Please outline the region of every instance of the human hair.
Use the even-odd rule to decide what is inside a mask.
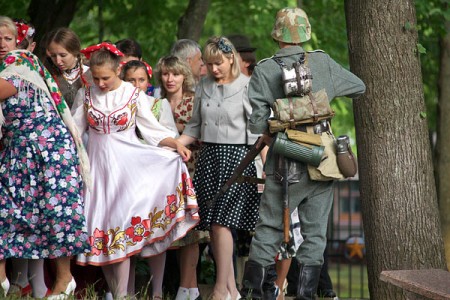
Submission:
[[[48,49],[49,45],[53,42],[60,45],[65,48],[68,52],[77,57],[80,57],[81,43],[79,38],[77,34],[72,30],[64,27],[60,27],[50,32],[47,37],[45,43],[45,48]]]
[[[143,58],[142,57],[142,52],[140,44],[136,41],[132,39],[123,39],[116,42],[115,45],[125,56],[131,56],[136,57],[139,59]]]
[[[237,58],[238,54],[235,48],[231,42],[225,37],[221,36],[222,37],[213,36],[208,39],[205,47],[203,53],[203,58],[205,62],[210,62],[221,61],[223,60],[222,55],[228,58],[233,60],[233,63],[231,67],[231,74],[233,79],[236,79],[240,74],[240,70],[239,61]]]
[[[16,40],[18,35],[17,30],[17,28],[13,20],[10,18],[6,16],[0,16],[0,27],[5,27],[12,32]]]
[[[190,91],[192,91],[195,85],[195,80],[190,67],[187,63],[179,57],[174,55],[170,55],[163,57],[158,61],[155,72],[156,76],[155,77],[161,88],[161,96],[166,97],[167,92],[162,82],[162,70],[164,69],[167,71],[183,75],[184,79],[182,87],[183,93]]]
[[[55,43],[61,46],[65,49],[71,54],[76,57],[79,63],[81,63],[82,59],[80,51],[81,49],[81,43],[79,38],[77,34],[72,30],[68,28],[64,27],[60,27],[53,30],[46,36],[44,44],[46,49],[48,49],[50,44],[54,42]],[[53,75],[61,72],[53,62],[50,57],[47,57],[45,65]]]
[[[107,49],[106,48],[102,48],[92,53],[89,60],[91,68],[97,66],[103,66],[107,64],[109,64],[112,70],[116,71],[120,65],[121,57],[113,53]]]
[[[249,65],[247,68],[247,69],[249,72],[249,74],[252,74],[255,67],[256,67],[257,63],[256,56],[254,52],[239,52],[239,56],[240,55],[242,60],[249,63]]]
[[[28,28],[27,33],[26,31],[24,37],[22,40],[17,46],[18,49],[26,49],[34,42],[34,38],[36,34],[35,26],[25,20],[16,18],[12,20],[15,22],[17,29],[17,26],[24,25],[28,26]]]
[[[172,47],[171,52],[172,55],[180,57],[182,60],[186,61],[190,58],[194,57],[198,52],[201,52],[201,48],[199,44],[196,42],[192,40],[188,39],[180,39],[174,43]]]
[[[136,60],[130,60],[121,67],[121,74],[120,76],[122,80],[125,80],[126,73],[130,70],[134,70],[135,71],[138,69],[143,69],[145,72],[147,76],[148,81],[150,82],[150,78],[151,79],[146,66],[144,63],[144,62]]]

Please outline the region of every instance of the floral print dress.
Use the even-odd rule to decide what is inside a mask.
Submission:
[[[75,144],[69,131],[52,104],[46,92],[18,76],[1,76],[14,86],[19,92],[1,103],[5,121],[2,127],[2,150],[0,154],[0,260],[11,257],[32,259],[70,256],[82,253],[88,248],[85,221],[83,214],[83,187],[79,167],[79,161]]]
[[[184,126],[188,123],[192,116],[195,94],[191,93],[187,93],[183,95],[182,101],[175,107],[173,114],[176,123]],[[197,141],[188,146],[189,150],[191,150],[191,157],[187,163],[188,169],[192,178],[194,175],[195,165],[199,155],[200,143],[201,142]],[[180,136],[183,132],[179,132]]]
[[[164,252],[175,241],[185,236],[188,231],[197,225],[199,221],[197,200],[187,168],[178,153],[157,147],[160,140],[175,134],[160,125],[152,113],[150,103],[144,94],[127,82],[122,82],[121,86],[113,91],[103,92],[96,86],[80,90],[74,104],[74,119],[80,129],[88,128],[88,154],[91,161],[91,171],[93,182],[93,190],[86,193],[86,217],[91,251],[77,257],[77,263],[81,265],[105,265],[125,260],[129,257],[139,253],[143,256],[151,256]],[[137,127],[146,143],[141,143],[136,134]]]

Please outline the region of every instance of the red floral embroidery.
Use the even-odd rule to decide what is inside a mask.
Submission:
[[[87,120],[89,124],[91,127],[95,127],[99,125],[99,121],[96,118],[92,113],[89,113],[87,117]]]
[[[117,116],[114,116],[113,119],[114,124],[117,125],[122,126],[127,124],[128,120],[128,116],[126,112],[123,113]]]
[[[60,92],[53,92],[52,91],[51,96],[55,102],[56,105],[59,105],[61,102],[61,96]]]
[[[188,174],[184,173],[182,175],[183,184],[184,182],[183,189],[183,194],[187,195],[188,196],[195,196],[195,193],[192,181],[192,178],[187,178],[187,175]]]
[[[165,212],[166,216],[170,217],[170,219],[173,219],[176,215],[177,209],[178,209],[176,201],[177,199],[176,195],[172,194],[172,195],[167,196],[167,201],[168,205],[165,208]]]
[[[109,239],[108,235],[103,231],[96,228],[93,235],[89,237],[89,242],[92,248],[91,253],[92,251],[92,254],[97,256],[101,254],[101,253],[105,253],[106,254],[108,249],[107,246]]]
[[[149,230],[151,226],[151,223],[149,219],[146,219],[141,222],[141,218],[139,217],[132,217],[131,224],[132,226],[126,229],[125,232],[133,241],[134,242],[139,242],[143,240],[146,237],[150,235],[150,231]]]
[[[7,56],[5,60],[4,60],[6,64],[10,64],[14,62],[15,61],[15,57],[13,56],[8,56],[8,58]]]

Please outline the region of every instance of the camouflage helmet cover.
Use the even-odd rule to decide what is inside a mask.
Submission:
[[[299,8],[284,8],[279,10],[276,16],[276,19],[271,35],[275,40],[287,43],[291,43],[295,44],[304,42],[308,41],[311,37],[311,26],[309,22],[307,14],[303,10]]]

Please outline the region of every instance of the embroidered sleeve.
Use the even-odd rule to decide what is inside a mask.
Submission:
[[[151,110],[150,102],[145,98],[148,97],[141,92],[137,101],[137,105],[136,124],[141,134],[145,141],[151,145],[158,145],[160,141],[168,137],[175,137],[175,133],[166,128],[160,124],[156,119]]]

